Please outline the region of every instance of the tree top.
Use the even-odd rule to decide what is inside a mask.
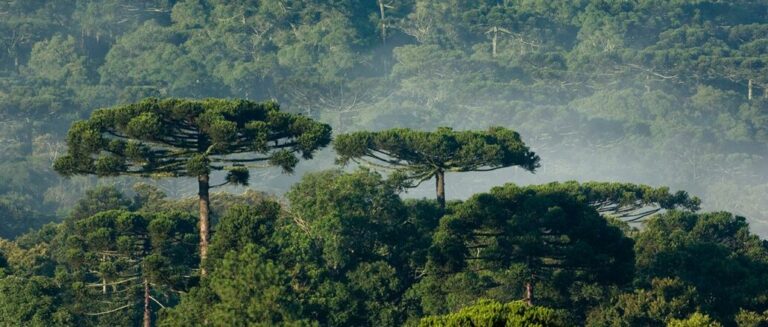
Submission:
[[[456,131],[447,127],[442,127],[433,132],[419,131],[403,128],[398,128],[375,132],[363,131],[340,135],[335,138],[334,147],[339,156],[337,162],[345,164],[351,161],[364,163],[373,166],[389,168],[404,172],[412,179],[421,179],[430,178],[436,170],[456,172],[477,171],[488,171],[511,166],[519,166],[529,171],[533,171],[539,167],[539,157],[525,145],[517,132],[501,127],[492,127],[485,131]]]
[[[298,162],[297,154],[306,159],[310,159],[316,150],[329,144],[331,130],[329,126],[300,115],[281,112],[277,103],[270,101],[261,103],[244,100],[212,99],[195,100],[189,99],[165,99],[149,98],[138,102],[94,111],[90,119],[74,122],[67,136],[68,153],[55,162],[54,168],[63,175],[94,174],[103,176],[127,174],[146,176],[196,176],[206,174],[212,169],[217,170],[226,169],[237,172],[236,176],[245,177],[242,170],[255,164],[263,166],[279,166],[289,173]]]

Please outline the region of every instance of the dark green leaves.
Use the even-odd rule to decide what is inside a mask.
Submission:
[[[435,307],[444,309],[466,304],[471,297],[463,298],[458,294],[472,294],[500,299],[525,298],[524,283],[531,283],[538,294],[533,298],[544,303],[568,302],[575,290],[562,285],[594,285],[598,288],[613,285],[624,285],[631,280],[634,264],[631,240],[618,228],[612,226],[586,202],[567,192],[516,186],[509,184],[494,189],[489,193],[475,195],[464,202],[449,208],[449,213],[441,219],[429,250],[428,277],[424,278],[423,287],[436,288],[423,294],[423,303],[437,303]],[[456,293],[456,297],[444,298],[449,293]],[[457,283],[464,283],[460,288],[452,287]],[[563,303],[563,307],[574,305]]]
[[[232,167],[228,172],[226,177],[226,181],[231,184],[237,185],[248,186],[249,180],[250,175],[248,169],[241,167]]]
[[[293,168],[295,167],[299,160],[294,154],[287,150],[281,150],[276,152],[270,157],[268,161],[270,165],[281,167],[283,171],[289,173],[293,172]]]
[[[125,129],[126,135],[132,138],[147,140],[153,140],[164,134],[162,130],[163,126],[161,119],[157,114],[150,112],[143,112],[129,121]]]
[[[299,161],[298,154],[305,159],[310,159],[316,150],[325,146],[330,142],[330,127],[301,116],[281,112],[275,102],[259,103],[243,100],[206,99],[202,100],[168,99],[157,99],[149,98],[136,103],[96,111],[89,120],[77,122],[70,129],[67,141],[69,151],[53,165],[62,174],[94,174],[108,176],[124,174],[166,176],[196,176],[208,174],[211,170],[232,167],[235,162],[246,169],[253,163],[267,162],[271,165],[280,167],[290,173]],[[229,181],[239,180],[244,181],[242,172]]]
[[[485,132],[471,131],[455,131],[444,127],[432,132],[425,132],[406,129],[394,129],[378,132],[358,132],[336,136],[333,147],[339,155],[337,161],[342,164],[353,161],[390,168],[406,173],[413,182],[432,177],[435,171],[452,171],[459,172],[492,170],[512,166],[519,166],[525,170],[532,171],[539,167],[539,157],[528,149],[516,132],[500,127],[494,127]]]
[[[186,166],[186,170],[190,176],[199,176],[206,175],[210,173],[210,162],[207,156],[200,154],[195,154],[190,157],[187,161]]]

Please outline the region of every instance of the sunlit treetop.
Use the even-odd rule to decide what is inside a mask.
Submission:
[[[315,151],[329,143],[331,130],[329,126],[299,115],[281,112],[276,102],[259,103],[243,100],[208,99],[200,100],[149,98],[139,102],[95,111],[89,119],[74,123],[67,137],[68,153],[55,162],[55,169],[64,175],[91,174],[106,176],[126,174],[144,176],[195,176],[206,175],[212,170],[229,169],[228,182],[246,184],[248,179],[247,167],[278,166],[290,173],[299,161],[298,155],[309,160]]]
[[[562,311],[552,309],[540,306],[531,306],[522,301],[516,301],[504,304],[494,300],[484,299],[480,299],[474,305],[462,308],[459,311],[439,316],[428,316],[421,319],[418,326],[422,327],[445,326],[548,326],[556,327],[561,326],[567,326],[566,320]]]

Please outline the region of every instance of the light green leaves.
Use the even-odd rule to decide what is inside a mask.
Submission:
[[[154,140],[156,138],[164,134],[162,130],[163,126],[161,119],[157,114],[150,112],[143,112],[129,121],[126,127],[126,132],[127,136],[138,139]]]
[[[195,154],[188,159],[186,166],[187,173],[191,176],[201,176],[206,175],[210,173],[210,168],[209,166],[210,162],[207,156],[200,154]]]
[[[506,326],[549,327],[566,326],[568,325],[562,313],[549,308],[536,306],[529,306],[522,301],[518,301],[502,304],[496,301],[486,299],[479,301],[474,305],[463,308],[460,311],[441,316],[432,316],[423,318],[420,322],[419,327],[438,327],[445,326],[458,327],[481,326]]]

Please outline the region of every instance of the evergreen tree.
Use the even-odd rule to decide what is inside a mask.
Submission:
[[[435,178],[437,200],[441,207],[445,207],[445,172],[489,171],[517,165],[532,172],[539,167],[539,157],[523,143],[518,133],[501,127],[493,127],[484,132],[466,131],[454,131],[449,128],[440,128],[433,132],[425,132],[399,128],[378,132],[358,132],[336,136],[334,147],[339,156],[338,162],[345,164],[351,161],[365,163],[377,167],[392,169],[412,188],[424,181]]]
[[[120,210],[111,210],[77,221],[72,229],[68,231],[65,259],[75,276],[80,276],[81,287],[74,287],[79,299],[78,305],[85,317],[94,317],[103,321],[135,323],[139,316],[145,326],[150,327],[153,315],[151,308],[155,303],[164,306],[160,300],[174,298],[174,291],[187,290],[191,281],[188,277],[197,260],[193,254],[196,247],[197,239],[194,216],[178,212],[138,214]],[[109,305],[98,305],[105,302]]]
[[[150,98],[136,103],[95,111],[90,119],[74,123],[67,136],[68,153],[55,161],[54,168],[63,175],[94,174],[101,176],[131,175],[135,176],[174,177],[186,176],[198,178],[199,202],[200,257],[203,262],[207,256],[209,237],[209,175],[212,170],[228,170],[225,183],[248,184],[249,167],[278,166],[290,173],[299,161],[297,154],[309,160],[315,151],[330,142],[330,127],[305,117],[281,112],[275,102],[259,103],[242,100],[223,100],[217,99],[195,100],[169,99],[162,100]]]
[[[524,298],[527,302],[569,307],[573,305],[569,301],[572,285],[624,285],[630,281],[633,274],[634,264],[631,240],[618,228],[611,225],[585,202],[561,190],[531,187],[520,187],[510,184],[492,189],[490,193],[476,195],[451,209],[451,213],[442,218],[434,235],[428,263],[429,277],[424,280],[423,303],[427,312],[434,313],[464,305],[471,297],[461,298],[461,294],[491,294],[503,300]],[[536,298],[535,287],[540,287],[541,299]],[[455,291],[455,297],[446,295]]]

